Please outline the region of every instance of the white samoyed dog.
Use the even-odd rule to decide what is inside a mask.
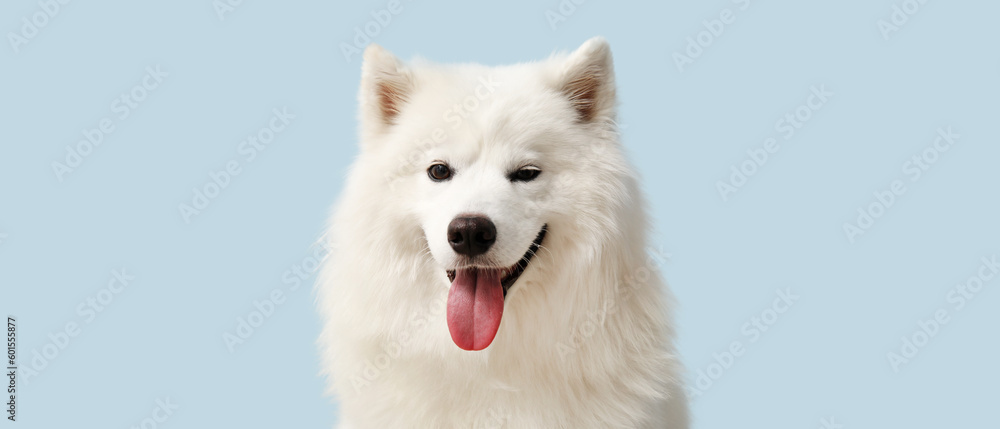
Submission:
[[[403,62],[375,44],[365,50],[360,93],[360,154],[352,166],[327,236],[334,243],[317,285],[318,302],[325,324],[319,341],[331,391],[340,401],[340,428],[688,428],[688,414],[669,310],[670,297],[647,247],[648,222],[637,178],[624,156],[615,126],[616,92],[610,48],[605,40],[595,37],[571,53],[540,62],[498,67]]]

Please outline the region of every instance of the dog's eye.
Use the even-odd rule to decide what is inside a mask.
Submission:
[[[517,181],[526,182],[531,181],[538,177],[541,172],[541,170],[536,167],[532,166],[527,166],[529,167],[524,167],[510,174],[509,179],[513,182],[519,182]]]
[[[441,181],[449,180],[453,172],[447,164],[437,163],[430,166],[427,171],[429,176],[431,180],[440,182]]]

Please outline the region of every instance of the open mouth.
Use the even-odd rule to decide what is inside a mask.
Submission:
[[[507,293],[517,280],[521,276],[531,260],[539,248],[547,232],[547,225],[543,225],[536,237],[522,258],[514,265],[506,269],[500,270],[501,283],[504,299]],[[456,270],[447,270],[446,273],[450,282],[454,282],[456,277]]]
[[[447,322],[452,339],[460,349],[475,351],[484,349],[491,344],[499,328],[507,292],[523,273],[544,239],[548,225],[542,227],[527,251],[519,261],[509,268],[490,268],[470,267],[447,271],[447,275],[452,284],[448,294],[447,311]]]

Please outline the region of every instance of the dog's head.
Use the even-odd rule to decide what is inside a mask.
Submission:
[[[613,140],[615,92],[610,48],[602,38],[591,39],[573,53],[543,62],[493,68],[473,64],[447,67],[421,63],[405,64],[375,44],[365,51],[360,99],[362,123],[362,158],[380,160],[369,165],[379,165],[395,207],[420,224],[428,252],[451,283],[448,304],[448,322],[454,342],[465,350],[481,350],[491,343],[497,331],[506,296],[522,275],[529,275],[532,258],[543,258],[547,235],[561,233],[559,218],[594,202],[579,188],[589,182],[601,188],[601,171],[616,160],[598,156],[604,145],[617,143]]]

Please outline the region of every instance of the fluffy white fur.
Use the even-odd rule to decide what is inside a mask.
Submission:
[[[668,292],[648,254],[646,238],[648,223],[637,179],[624,156],[615,127],[615,86],[610,49],[604,39],[594,38],[574,52],[540,62],[497,67],[402,62],[375,44],[365,51],[360,97],[362,146],[331,221],[329,237],[336,243],[317,285],[319,307],[326,321],[320,343],[331,390],[340,402],[340,428],[688,428],[687,404],[679,381],[680,367],[673,347]],[[497,226],[497,241],[487,256],[498,266],[512,266],[522,257],[543,224],[549,227],[543,244],[506,298],[502,323],[493,343],[481,352],[462,351],[450,338],[445,316],[449,281],[445,272],[459,262],[446,240],[446,226],[458,213],[485,213]],[[426,170],[436,160],[445,160],[456,170],[452,181],[429,181]],[[506,174],[529,162],[543,170],[535,181],[511,183]]]

